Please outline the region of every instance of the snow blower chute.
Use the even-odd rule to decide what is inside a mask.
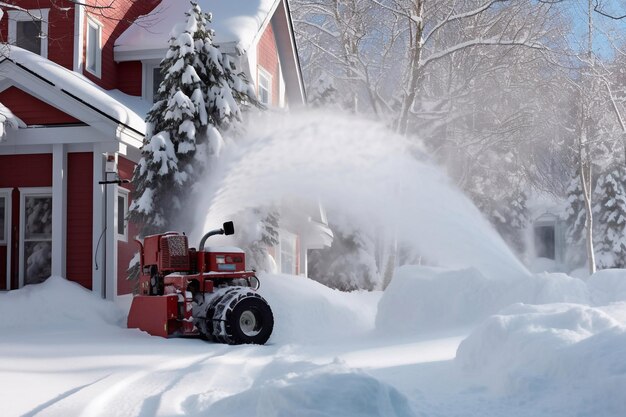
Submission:
[[[234,344],[264,344],[272,333],[274,321],[272,312],[267,302],[256,292],[260,282],[253,271],[245,271],[245,254],[241,249],[233,247],[219,247],[203,248],[208,237],[219,234],[230,235],[234,233],[233,222],[225,222],[223,228],[207,232],[201,240],[198,249],[188,247],[188,237],[178,231],[148,236],[140,243],[140,261],[139,294],[134,296],[127,322],[128,328],[138,328],[152,335],[165,337],[184,336],[197,336],[223,343]]]

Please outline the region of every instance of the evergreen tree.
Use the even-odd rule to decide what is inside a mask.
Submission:
[[[133,201],[129,213],[129,219],[141,226],[139,235],[144,236],[172,228],[179,217],[187,217],[183,211],[189,191],[207,161],[197,161],[198,146],[208,145],[209,153],[214,152],[222,140],[221,133],[241,118],[240,106],[255,102],[253,91],[243,73],[237,69],[234,59],[222,54],[213,43],[214,32],[206,27],[212,16],[202,12],[199,6],[192,2],[192,7],[186,14],[185,24],[181,27],[177,26],[173,29],[166,56],[161,63],[161,71],[164,77],[156,95],[156,101],[146,118],[148,129],[142,150],[142,157],[133,175]]]
[[[585,237],[585,225],[586,217],[585,213],[583,192],[579,174],[576,171],[573,175],[567,190],[567,205],[565,211],[565,219],[567,226],[567,230],[566,237],[568,246],[572,246],[579,245]]]
[[[626,168],[621,164],[614,164],[608,168],[604,174],[599,177],[594,191],[597,203],[594,207],[594,212],[597,216],[597,222],[596,263],[599,268],[626,268],[626,262]]]

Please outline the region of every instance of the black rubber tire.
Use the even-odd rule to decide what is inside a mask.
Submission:
[[[262,297],[257,294],[252,294],[238,300],[234,307],[226,314],[225,327],[227,335],[223,338],[226,343],[235,345],[238,344],[257,344],[262,345],[266,343],[270,336],[273,330],[274,322],[273,314],[269,305]],[[246,332],[242,327],[242,315],[249,314],[254,315],[255,325],[253,331]]]

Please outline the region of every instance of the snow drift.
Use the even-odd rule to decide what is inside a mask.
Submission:
[[[301,276],[263,274],[260,277],[261,285],[259,292],[269,303],[273,311],[275,319],[275,327],[269,343],[278,344],[318,342],[331,342],[337,339],[353,337],[372,329],[379,293],[343,293]]]
[[[396,270],[393,279],[380,300],[376,320],[376,329],[397,333],[412,334],[444,328],[469,325],[485,318],[510,304],[521,302],[536,304],[563,302],[588,303],[590,299],[586,284],[582,281],[563,274],[551,274],[547,273],[517,277],[502,277],[498,279],[490,279],[475,268],[455,270],[417,266],[405,266]]]
[[[405,396],[392,387],[364,374],[351,372],[335,373],[317,372],[312,375],[289,375],[216,402],[208,411],[207,415],[214,415],[223,417],[252,416],[262,417],[273,416],[322,417],[376,417],[380,416],[391,417],[415,417]]]
[[[626,367],[623,362],[626,355],[626,322],[622,320],[626,315],[626,303],[621,303],[606,309],[573,304],[554,304],[538,306],[516,304],[491,317],[479,326],[458,348],[456,363],[474,383],[484,385],[497,393],[517,398],[544,410],[554,409],[565,415],[621,415],[626,408]]]
[[[60,328],[82,326],[118,326],[124,324],[124,314],[111,302],[102,300],[94,293],[75,283],[60,277],[52,276],[41,284],[24,286],[24,288],[6,293],[0,293],[0,329],[18,328],[22,329],[31,327]]]

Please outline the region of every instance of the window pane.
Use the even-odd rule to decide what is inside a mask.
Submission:
[[[296,250],[295,237],[290,235],[281,237],[280,243],[281,259],[281,273],[296,274]]]
[[[0,242],[6,242],[7,238],[5,234],[6,208],[5,210],[6,204],[6,197],[0,197]]]
[[[88,29],[87,60],[87,68],[91,71],[96,72],[96,65],[98,49],[98,29],[92,25],[88,25]]]
[[[41,54],[41,38],[39,37],[41,32],[42,22],[38,21],[26,20],[28,21],[20,21],[16,22],[16,45],[37,54]]]
[[[39,283],[42,282],[50,276],[51,272],[51,242],[24,242],[24,285]]]
[[[120,236],[125,234],[125,223],[126,211],[127,207],[126,204],[126,200],[124,196],[118,195],[118,217],[117,232]]]
[[[157,92],[160,85],[163,80],[163,76],[161,73],[161,67],[157,67],[153,69],[153,102],[156,101]]]
[[[50,240],[52,237],[52,199],[51,195],[46,197],[25,197],[25,239],[30,240]]]

